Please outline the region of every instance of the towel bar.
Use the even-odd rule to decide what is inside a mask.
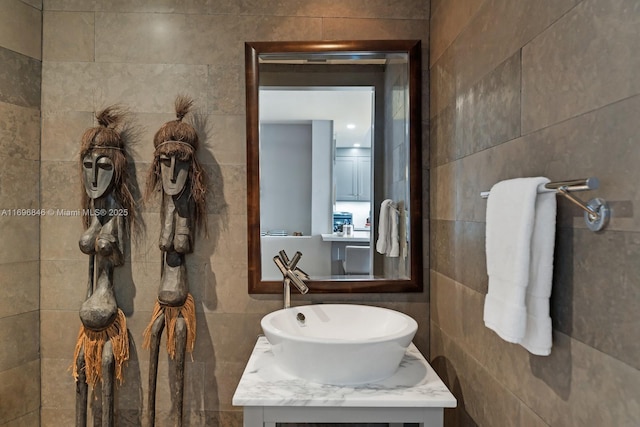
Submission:
[[[556,190],[557,193],[562,195],[585,211],[584,217],[587,227],[592,231],[601,231],[607,224],[610,217],[610,210],[608,204],[604,199],[598,198],[591,199],[587,203],[570,193],[576,191],[583,191],[597,189],[599,186],[599,180],[593,176],[585,179],[551,182],[544,185],[544,188],[550,190]],[[481,197],[485,199],[489,197],[490,191],[484,191],[480,193]],[[538,192],[545,192],[541,191],[539,188]]]

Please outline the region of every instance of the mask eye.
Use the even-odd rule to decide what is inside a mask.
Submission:
[[[103,157],[99,157],[96,163],[97,163],[97,167],[103,170],[108,171],[112,170],[113,168],[112,160],[105,156],[101,156]]]
[[[91,169],[93,168],[93,163],[90,161],[84,161],[83,164],[84,168]]]
[[[172,166],[171,165],[171,158],[167,156],[161,156],[160,158],[160,162],[163,166],[168,167]]]

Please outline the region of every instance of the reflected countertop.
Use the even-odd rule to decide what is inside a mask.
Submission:
[[[341,242],[370,242],[370,231],[354,231],[351,236],[342,235],[335,233],[322,234],[322,241]]]

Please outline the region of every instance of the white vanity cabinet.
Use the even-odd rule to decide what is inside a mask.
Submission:
[[[443,427],[444,408],[454,408],[458,402],[414,345],[410,345],[396,373],[383,381],[355,386],[342,386],[313,383],[284,373],[276,366],[271,346],[265,337],[259,337],[233,398],[233,406],[244,406],[244,427],[275,427],[277,423],[388,423],[392,426],[401,426],[405,423],[417,423],[422,427]]]
[[[336,201],[370,201],[371,197],[371,160],[370,156],[336,156],[335,161]]]

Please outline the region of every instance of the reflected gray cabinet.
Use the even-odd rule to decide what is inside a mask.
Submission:
[[[371,164],[370,157],[354,156],[337,156],[335,162],[336,192],[336,201],[370,201],[371,195]]]

